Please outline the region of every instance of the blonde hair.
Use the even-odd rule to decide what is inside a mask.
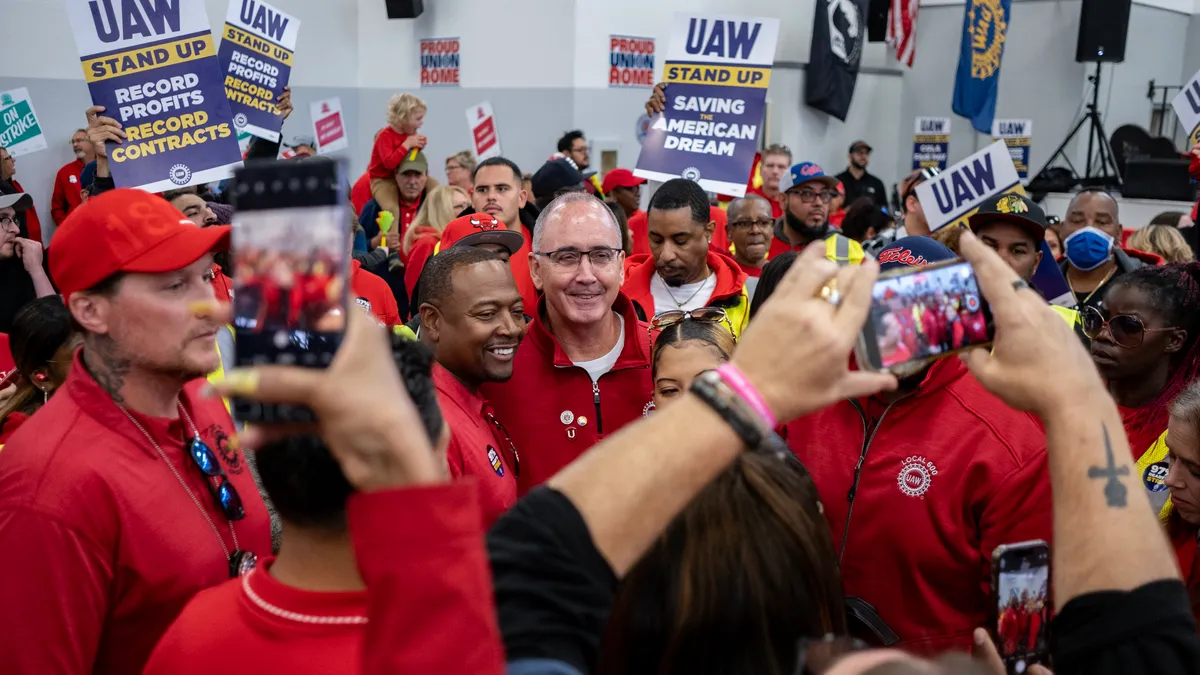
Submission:
[[[463,150],[452,155],[446,158],[446,162],[455,161],[472,175],[477,165],[477,161],[472,153],[468,150]]]
[[[402,244],[403,251],[407,253],[414,242],[417,228],[422,226],[431,228],[440,233],[444,230],[445,226],[459,214],[453,211],[454,194],[457,193],[469,199],[467,192],[459,186],[438,186],[428,192],[427,196],[410,225],[407,229]]]
[[[402,126],[411,114],[418,109],[427,109],[425,102],[420,98],[412,94],[406,93],[393,96],[388,103],[388,124],[396,129]]]
[[[1182,235],[1175,227],[1163,225],[1150,225],[1134,232],[1128,239],[1127,247],[1161,256],[1166,264],[1192,261],[1194,257],[1191,249]]]

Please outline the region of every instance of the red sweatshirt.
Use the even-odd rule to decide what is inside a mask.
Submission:
[[[973,628],[987,625],[992,609],[990,563],[996,546],[1036,539],[1051,540],[1051,503],[1044,430],[1032,416],[1013,410],[983,389],[957,358],[937,361],[916,392],[888,406],[878,398],[841,402],[785,426],[790,445],[810,471],[822,501],[835,546],[841,546],[853,504],[841,567],[846,595],[864,598],[901,638],[899,647],[924,654],[969,649]],[[853,488],[856,467],[862,464],[858,487]]]
[[[232,580],[196,595],[159,643],[145,671],[146,675],[208,675],[229,670],[230,656],[236,654],[238,671],[250,673],[326,674],[439,673],[501,673],[503,654],[496,622],[475,486],[463,483],[356,495],[350,499],[349,522],[359,565],[370,592],[325,593],[306,591],[281,584],[270,576],[265,563],[243,580]],[[309,617],[369,617],[370,623],[314,623],[289,619],[263,608],[263,604]]]
[[[41,224],[35,208],[31,207],[25,211],[28,234],[31,240],[43,243]],[[26,192],[17,180],[11,178],[10,182],[15,189],[20,192]]]
[[[187,493],[147,439],[88,374],[77,356],[66,383],[39,412],[22,425],[0,454],[0,550],[19,552],[0,558],[0,670],[7,675],[139,674],[160,636],[197,592],[229,579],[229,563],[208,520],[216,527],[227,549],[233,550],[231,527],[209,492],[208,481],[185,453],[184,438],[193,435],[188,423],[131,413],[165,453],[193,496]],[[233,423],[221,400],[198,395],[203,378],[186,385],[179,399],[238,492],[246,515],[232,525],[241,548],[263,557],[271,554],[269,515],[233,436]],[[209,520],[204,519],[192,497],[198,500]]]
[[[354,184],[351,189],[350,198],[354,211],[356,219],[362,212],[368,202],[373,198],[370,186],[370,177],[368,173],[364,172]]]
[[[76,159],[60,168],[56,175],[52,190],[51,203],[51,210],[53,221],[57,224],[61,224],[68,214],[82,203],[80,177],[85,164],[82,160]]]
[[[628,225],[633,241],[633,250],[632,255],[651,255],[651,250],[648,237],[648,227],[647,212],[639,210],[628,221]],[[728,253],[730,245],[726,232],[727,214],[723,209],[715,206],[710,206],[710,217],[716,223],[713,238],[710,244],[710,251]]]
[[[360,261],[355,259],[352,263],[350,284],[354,302],[368,311],[381,323],[390,328],[402,323],[399,315],[398,304],[390,287],[384,279],[370,272],[362,270]]]
[[[392,178],[405,156],[411,150],[406,150],[402,145],[410,135],[401,133],[387,125],[375,136],[367,173],[371,179],[377,179]]]
[[[525,339],[518,349],[512,378],[507,382],[485,384],[483,390],[521,452],[521,470],[517,484],[522,495],[547,480],[589,448],[627,424],[641,418],[652,394],[650,371],[650,344],[647,324],[638,320],[628,299],[619,294],[612,308],[625,322],[625,343],[613,368],[594,383],[583,368],[575,366],[545,326],[543,317],[545,306],[539,306]]]
[[[762,197],[770,202],[772,211],[772,217],[776,219],[783,217],[784,211],[783,206],[780,200],[770,198],[759,188],[751,187],[747,189],[747,194],[753,194]],[[784,197],[781,193],[780,198]]]
[[[656,268],[653,256],[634,256],[626,260],[626,279],[621,291],[643,310],[645,316],[648,320],[660,312],[677,309],[677,307],[656,307],[654,301],[650,285]],[[717,275],[716,285],[707,305],[720,304],[736,303],[737,298],[743,294],[747,275],[731,256],[714,253],[710,250],[707,256],[708,267]],[[735,335],[739,333],[743,323],[731,316]]]
[[[517,501],[517,447],[492,420],[495,416],[488,404],[481,396],[470,392],[461,381],[439,364],[434,363],[432,373],[440,407],[452,434],[447,453],[450,476],[457,478],[472,476],[479,485],[480,501],[485,523],[489,526]]]

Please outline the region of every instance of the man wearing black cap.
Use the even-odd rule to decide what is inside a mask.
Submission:
[[[0,290],[0,332],[9,332],[13,318],[19,309],[36,298],[55,294],[54,289],[43,266],[43,249],[39,242],[20,236],[19,214],[32,206],[32,198],[23,192],[0,195]]]
[[[849,164],[846,170],[835,177],[843,183],[845,190],[845,204],[852,204],[860,197],[866,196],[872,198],[878,206],[886,208],[887,204],[887,198],[886,189],[880,179],[866,171],[872,147],[864,140],[856,140],[849,148]]]
[[[534,193],[535,202],[539,209],[543,209],[558,196],[570,192],[586,191],[585,180],[580,170],[576,168],[574,164],[566,158],[559,158],[547,162],[534,174],[531,181]]]

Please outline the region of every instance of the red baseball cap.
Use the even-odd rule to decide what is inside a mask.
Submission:
[[[159,195],[133,188],[118,188],[91,198],[71,213],[54,233],[52,250],[48,253],[51,278],[65,297],[92,287],[118,272],[161,273],[175,271],[190,265],[209,252],[225,250],[229,247],[230,227],[219,225],[200,228]]]
[[[602,192],[606,195],[610,194],[613,189],[619,187],[630,188],[644,184],[648,181],[643,178],[636,177],[630,170],[622,168],[616,168],[611,170],[605,175],[601,188]]]
[[[452,246],[462,246],[469,247],[484,244],[499,244],[509,251],[510,255],[515,255],[524,245],[525,239],[522,233],[510,230],[493,216],[489,214],[476,213],[459,217],[453,220],[444,228],[440,242],[440,250],[445,250]]]

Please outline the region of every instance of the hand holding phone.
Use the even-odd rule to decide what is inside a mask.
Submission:
[[[1045,541],[1036,540],[997,547],[993,554],[992,571],[992,587],[994,614],[990,632],[999,655],[1009,675],[1022,675],[1034,664],[1047,664],[1049,654],[1049,628],[1051,603],[1050,580],[1050,547]]]

